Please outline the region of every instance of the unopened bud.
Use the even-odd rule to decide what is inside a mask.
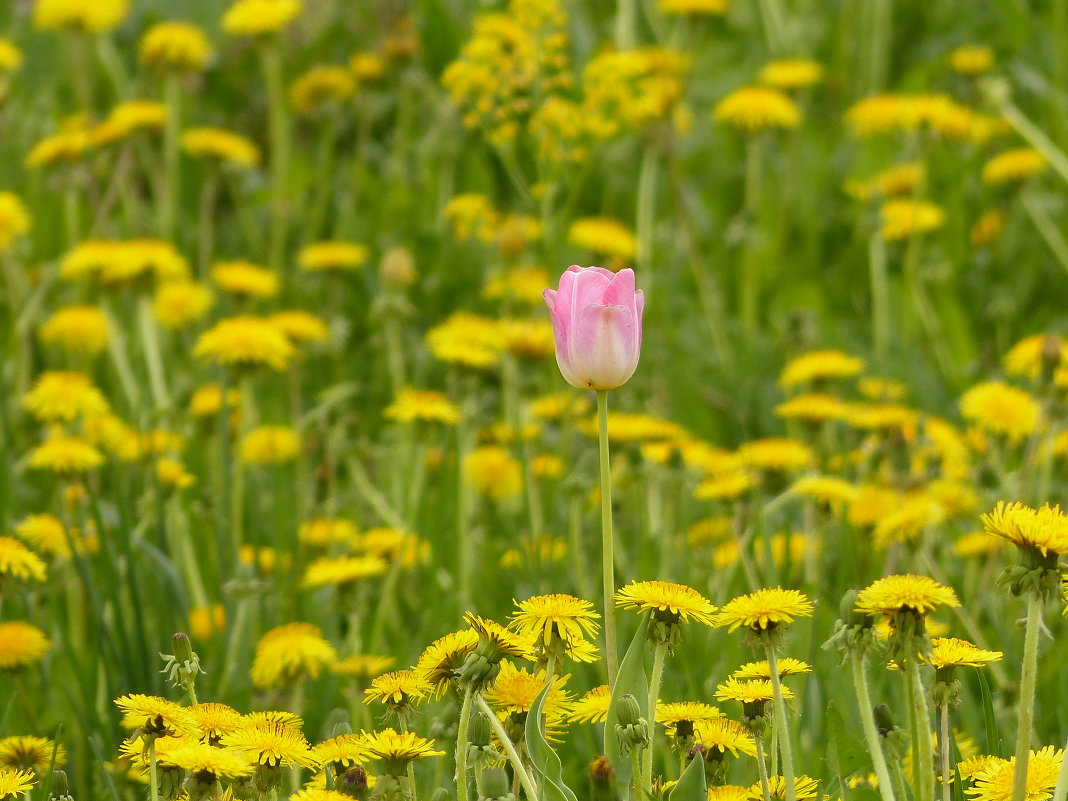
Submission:
[[[442,787],[437,787],[430,797],[430,801],[449,801],[452,797],[446,788]]]
[[[615,729],[621,751],[627,755],[633,747],[645,747],[650,741],[648,722],[641,715],[641,711],[636,699],[630,694],[620,696],[620,702]]]
[[[368,795],[369,783],[367,771],[361,766],[355,765],[348,768],[336,778],[335,789],[344,794],[364,801]]]
[[[885,737],[895,729],[892,716],[888,706],[884,704],[880,704],[874,707],[873,712],[876,727],[881,737]]]
[[[606,756],[600,755],[589,765],[588,772],[591,789],[589,797],[591,801],[619,801],[619,797],[614,770],[610,762]]]
[[[491,740],[492,728],[491,724],[487,716],[483,713],[479,711],[472,714],[469,726],[468,735],[468,739],[469,743],[481,748],[489,745]]]
[[[177,661],[182,662],[187,662],[193,660],[193,653],[190,641],[186,634],[179,632],[172,635],[171,641],[174,655]]]
[[[493,767],[483,770],[482,785],[483,791],[482,798],[491,801],[496,801],[500,799],[512,799],[511,784],[507,772],[502,768]]]
[[[413,255],[404,247],[393,247],[386,251],[380,262],[379,269],[380,278],[385,286],[394,290],[402,290],[412,285],[417,278]]]
[[[70,794],[67,776],[64,770],[57,769],[53,771],[51,793],[49,797],[50,801],[74,801]]]

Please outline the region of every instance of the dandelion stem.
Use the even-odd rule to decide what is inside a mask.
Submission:
[[[597,390],[598,408],[599,438],[600,494],[602,522],[602,568],[606,653],[608,671],[609,687],[614,690],[618,668],[614,600],[615,589],[612,496],[608,432],[608,399],[607,390]]]
[[[163,142],[163,184],[159,208],[159,231],[162,238],[170,241],[174,232],[175,215],[178,202],[180,182],[179,157],[179,138],[181,126],[181,87],[180,76],[174,71],[166,76],[164,86],[164,100],[166,107],[166,118]]]
[[[655,731],[655,724],[658,699],[664,671],[667,648],[667,642],[657,642],[654,650],[653,663],[647,705],[647,719],[651,733]],[[651,794],[652,788],[653,746],[656,740],[651,738],[642,755],[643,762],[641,775],[642,779],[642,788],[646,793]]]
[[[500,743],[504,748],[508,757],[529,801],[536,801],[539,797],[537,789],[528,773],[518,752],[496,715],[481,695],[476,695],[475,702],[480,710],[488,719]]]
[[[637,11],[636,6],[636,0],[618,0],[617,11],[615,23],[615,41],[617,49],[624,50],[633,48],[636,43],[636,35],[635,31]]]
[[[775,646],[770,637],[764,638],[774,699],[775,728],[781,754],[784,781],[785,785],[785,801],[795,801],[796,797],[795,777],[793,756],[787,721],[785,702],[778,670]]]
[[[949,715],[949,703],[943,703],[940,708],[940,747],[942,782],[942,801],[952,801],[952,778]]]
[[[467,761],[468,741],[468,735],[474,696],[475,694],[472,688],[468,686],[465,691],[463,702],[461,708],[457,731],[457,739],[455,755],[456,767],[457,801],[468,801],[469,789]]]
[[[469,485],[464,476],[464,464],[470,448],[470,436],[469,421],[474,415],[473,401],[465,391],[463,396],[460,419],[456,427],[457,450],[456,458],[457,506],[457,529],[456,533],[457,543],[459,587],[458,597],[460,612],[468,609],[471,601],[472,579],[475,558],[473,537],[469,525],[471,505],[471,493]]]
[[[743,213],[746,229],[746,238],[742,261],[742,271],[738,286],[738,312],[741,318],[743,330],[747,337],[752,337],[756,332],[762,287],[761,238],[764,234],[758,228],[756,223],[762,196],[762,155],[763,145],[760,137],[753,135],[746,139],[744,204]]]
[[[762,735],[755,730],[753,730],[752,734],[756,751],[759,779],[763,797],[763,801],[771,801],[770,787],[764,745],[764,739]]]
[[[1036,683],[1038,645],[1038,635],[1042,624],[1041,613],[1042,598],[1038,592],[1031,592],[1028,597],[1023,660],[1019,699],[1019,715],[1016,742],[1014,778],[1012,801],[1023,801],[1026,795],[1028,766],[1030,751]]]
[[[151,801],[159,801],[159,792],[158,773],[156,751],[154,738],[150,738],[148,747],[149,755],[149,769],[150,775],[149,779],[150,789],[150,797]]]
[[[885,243],[877,231],[872,236],[869,243],[869,265],[871,304],[873,349],[877,358],[884,358],[889,340],[890,310],[890,300]]]
[[[283,265],[286,240],[286,186],[290,149],[288,113],[284,85],[281,44],[277,41],[270,41],[261,48],[261,63],[268,94],[269,138],[271,148],[270,159],[270,226],[268,258],[268,266],[276,272],[280,272]]]
[[[866,658],[863,650],[855,649],[851,655],[853,680],[858,703],[863,732],[877,778],[880,794],[884,801],[896,801],[879,733],[876,727],[866,674]]]
[[[145,359],[148,367],[150,387],[157,409],[165,408],[169,402],[162,356],[160,349],[157,327],[151,311],[150,301],[147,295],[142,294],[138,301],[138,318],[145,350]]]
[[[911,653],[906,660],[905,672],[910,698],[913,762],[913,783],[916,790],[917,801],[933,801],[934,793],[933,752],[927,706],[917,658]]]
[[[219,177],[216,165],[207,163],[200,193],[198,215],[198,260],[197,264],[198,276],[203,279],[208,273],[214,250],[214,223],[215,209],[219,186]]]

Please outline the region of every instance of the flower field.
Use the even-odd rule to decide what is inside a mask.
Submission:
[[[917,3],[912,0],[226,0],[7,0],[0,20],[0,797],[33,801],[418,801],[1068,801],[1066,625],[1068,426],[1068,2]]]

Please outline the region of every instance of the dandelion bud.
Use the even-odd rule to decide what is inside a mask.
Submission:
[[[590,801],[619,801],[619,795],[616,785],[614,770],[606,756],[600,755],[589,765],[588,772],[591,788],[589,797]]]
[[[338,737],[352,733],[352,729],[351,726],[347,720],[341,720],[334,725],[332,729],[332,737]]]
[[[193,652],[189,638],[183,633],[179,632],[172,635],[171,641],[175,659],[180,662],[190,662],[193,658]]]
[[[483,773],[482,782],[483,790],[482,799],[489,801],[514,801],[514,796],[511,792],[510,782],[506,771],[501,768],[488,768]]]
[[[447,789],[443,787],[437,787],[430,797],[430,801],[450,801],[451,796]]]
[[[641,716],[641,710],[634,696],[628,694],[621,696],[617,722],[615,729],[623,753],[629,753],[632,747],[645,747],[650,741],[648,724],[645,718]]]
[[[1060,365],[1062,348],[1060,342],[1057,337],[1047,335],[1042,339],[1041,353],[1042,373],[1043,377],[1047,382],[1052,380],[1054,372]]]
[[[405,290],[415,282],[418,276],[415,267],[413,255],[406,248],[400,247],[392,247],[384,254],[379,265],[379,275],[384,286],[395,291]]]
[[[49,797],[49,801],[74,801],[70,793],[66,772],[58,769],[53,771],[51,793]]]
[[[354,765],[345,770],[345,772],[338,776],[335,782],[335,789],[344,794],[365,801],[368,796],[368,776],[366,771],[362,766]]]
[[[873,711],[876,727],[881,737],[886,737],[895,729],[892,716],[888,706],[884,704],[880,704],[874,707]]]
[[[488,717],[483,713],[479,711],[472,714],[469,726],[468,735],[468,739],[470,744],[480,747],[485,747],[489,745],[491,740],[492,728]]]

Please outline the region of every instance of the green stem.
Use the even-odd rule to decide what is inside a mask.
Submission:
[[[281,43],[273,39],[261,48],[261,62],[268,95],[270,158],[270,216],[271,220],[269,237],[268,266],[276,272],[281,273],[284,263],[286,239],[286,182],[288,174],[290,151],[290,138],[288,110],[284,86]]]
[[[474,695],[474,690],[469,686],[465,691],[463,702],[461,708],[457,731],[457,740],[455,753],[457,792],[457,801],[468,801],[469,791],[469,783],[467,777],[467,766],[468,734]]]
[[[200,193],[198,212],[198,260],[197,265],[198,277],[202,279],[206,277],[210,268],[214,250],[215,210],[219,184],[218,167],[209,162],[206,166]]]
[[[607,390],[597,390],[599,438],[600,493],[602,524],[602,569],[606,654],[609,684],[610,689],[614,690],[618,667],[614,599],[615,589],[612,496],[608,432],[608,397]]]
[[[871,304],[873,348],[876,357],[880,359],[885,358],[890,335],[890,296],[887,269],[886,246],[881,236],[876,232],[871,237],[869,244],[869,265]]]
[[[771,797],[767,765],[764,750],[764,737],[753,730],[752,734],[755,746],[759,778],[763,799],[763,801],[771,801]]]
[[[470,609],[475,556],[473,533],[470,528],[471,498],[471,490],[464,476],[465,461],[470,448],[469,421],[473,414],[472,401],[465,392],[462,403],[460,419],[456,427],[457,446],[456,465],[457,499],[456,526],[457,552],[459,565],[458,572],[458,594],[459,608],[461,612]]]
[[[913,785],[915,789],[917,801],[933,801],[934,793],[934,760],[927,704],[919,671],[918,659],[911,654],[907,657],[905,669],[910,698],[912,735],[913,769]]]
[[[785,701],[778,670],[775,646],[770,638],[765,638],[765,644],[774,699],[775,728],[781,754],[785,792],[785,801],[796,801],[795,775],[792,748],[787,721]]]
[[[386,351],[391,389],[394,397],[398,395],[405,385],[405,365],[401,321],[396,313],[388,313],[384,321],[384,329],[386,344]]]
[[[942,801],[952,801],[953,796],[952,789],[952,771],[951,748],[949,718],[949,703],[943,703],[940,709],[940,748],[942,783]]]
[[[637,13],[636,0],[618,0],[615,24],[615,43],[618,50],[627,50],[633,48],[636,43],[636,21]]]
[[[1052,801],[1065,801],[1068,790],[1068,758],[1062,759],[1062,761],[1054,791]],[[1068,743],[1066,743],[1065,749],[1068,750]]]
[[[1025,189],[1020,194],[1021,202],[1031,220],[1062,268],[1068,271],[1068,243],[1042,206],[1031,191]]]
[[[743,272],[739,279],[739,291],[738,306],[744,333],[748,338],[756,333],[763,279],[761,272],[763,267],[760,238],[762,234],[758,231],[757,220],[762,197],[762,142],[759,136],[748,136],[746,143],[744,203],[743,214],[746,230],[745,242],[742,262]]]
[[[881,90],[885,84],[889,58],[889,51],[891,36],[892,14],[892,0],[874,0],[869,5],[870,13],[872,18],[871,35],[871,40],[867,49],[870,57],[865,94],[873,94]]]
[[[519,780],[529,801],[537,801],[539,797],[537,789],[526,769],[520,756],[497,717],[481,695],[475,695],[475,702],[482,713],[486,715],[499,741],[506,753],[515,773]]]
[[[647,719],[651,734],[655,735],[655,726],[658,698],[663,677],[667,647],[667,642],[657,642],[654,651],[653,663],[647,703]],[[651,737],[650,742],[643,752],[642,779],[642,788],[647,793],[652,794],[652,778],[653,756],[655,737]]]
[[[1028,598],[1023,660],[1019,700],[1019,717],[1016,741],[1015,764],[1012,801],[1023,801],[1026,795],[1028,766],[1030,751],[1036,681],[1039,632],[1042,624],[1041,613],[1042,597],[1036,592],[1031,592]]]
[[[138,315],[145,352],[145,357],[149,372],[150,386],[155,403],[157,409],[163,409],[169,404],[163,360],[161,353],[156,323],[151,311],[151,302],[147,294],[142,294],[138,301]]]
[[[878,781],[878,788],[883,801],[896,801],[891,780],[882,746],[881,739],[875,724],[873,709],[869,692],[865,667],[866,658],[862,650],[858,649],[851,654],[853,681],[858,703],[861,721],[866,743]]]
[[[151,801],[159,801],[159,790],[157,761],[155,743],[154,739],[150,739],[148,748],[149,752],[149,769],[150,775],[149,779],[150,787],[150,797]]]
[[[1041,152],[1056,172],[1064,179],[1068,181],[1068,156],[1039,128],[1030,120],[1007,98],[997,103],[998,110],[1005,119],[1032,147]]]
[[[181,79],[177,73],[171,72],[165,77],[164,92],[164,100],[167,111],[163,142],[163,188],[160,199],[159,214],[159,224],[160,236],[168,241],[172,240],[180,186],[179,154],[179,141],[181,126]]]
[[[777,0],[759,0],[759,6],[767,40],[768,49],[773,56],[781,54],[783,50],[785,42],[781,9],[778,7]]]
[[[636,267],[645,268],[650,267],[655,217],[658,164],[656,150],[652,142],[647,142],[644,147],[639,171],[638,182],[636,216],[636,236],[637,240]],[[645,282],[648,286],[648,276]]]
[[[306,239],[310,242],[318,241],[322,234],[322,227],[334,195],[334,161],[339,123],[339,112],[335,110],[329,114],[322,135],[317,161],[317,168],[313,190],[315,198],[312,205],[311,215],[307,224]]]

